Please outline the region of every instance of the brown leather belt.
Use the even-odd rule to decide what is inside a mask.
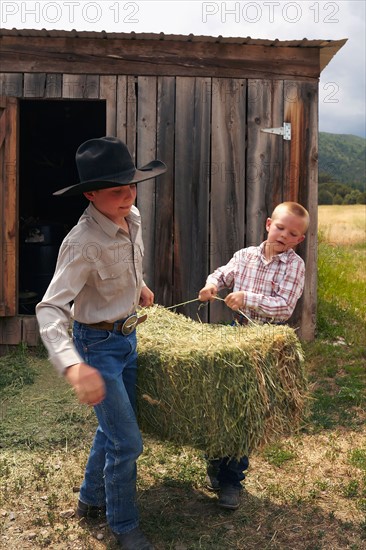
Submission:
[[[123,321],[118,323],[101,322],[92,324],[87,324],[88,327],[94,329],[99,330],[103,330],[120,332],[126,336],[132,333],[135,329],[137,325],[141,323],[147,319],[147,315],[145,314],[138,317],[136,314],[132,314]]]

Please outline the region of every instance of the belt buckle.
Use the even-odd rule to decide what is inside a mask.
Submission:
[[[126,319],[122,325],[121,329],[122,335],[126,336],[130,335],[135,329],[137,325],[138,319],[137,315],[136,314],[132,314]]]

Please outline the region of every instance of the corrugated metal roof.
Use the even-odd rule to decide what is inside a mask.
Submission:
[[[320,69],[323,70],[337,52],[347,41],[347,39],[333,40],[316,39],[286,40],[255,39],[251,37],[234,37],[195,35],[191,34],[187,35],[179,35],[160,33],[138,33],[134,32],[126,33],[119,33],[102,31],[98,32],[92,31],[78,31],[74,29],[70,31],[58,30],[54,30],[18,29],[15,28],[11,29],[0,29],[0,36],[42,37],[59,38],[77,38],[81,39],[85,38],[123,40],[150,40],[192,42],[221,43],[226,44],[249,45],[275,47],[314,48],[320,48]]]

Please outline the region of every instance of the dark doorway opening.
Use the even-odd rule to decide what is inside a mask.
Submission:
[[[87,201],[84,196],[65,198],[52,196],[54,191],[78,182],[78,176],[75,161],[75,153],[79,145],[86,140],[106,135],[106,102],[101,100],[21,100],[20,105],[19,197],[19,313],[33,315],[35,306],[42,297],[53,275],[59,247],[63,238],[77,221],[87,205]]]

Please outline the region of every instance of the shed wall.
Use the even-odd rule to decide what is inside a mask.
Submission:
[[[233,253],[244,246],[260,243],[265,238],[264,224],[276,203],[285,200],[294,200],[303,204],[311,213],[311,223],[306,241],[299,251],[307,266],[306,288],[291,322],[300,328],[300,336],[306,339],[314,338],[316,307],[316,275],[318,88],[317,80],[302,80],[201,77],[112,74],[28,73],[0,73],[0,95],[24,98],[105,99],[107,104],[107,134],[117,136],[126,142],[138,166],[156,157],[166,162],[169,170],[162,177],[139,186],[137,203],[142,215],[145,246],[145,280],[155,291],[156,302],[167,306],[195,298],[210,272],[230,259]],[[224,305],[216,303],[198,314],[202,320],[219,321],[228,319],[229,313]],[[284,121],[292,123],[292,140],[285,141],[279,136],[262,133],[261,129],[282,126]],[[12,340],[25,338],[30,325],[19,317],[17,335]],[[197,319],[197,303],[179,310]],[[11,343],[2,329],[0,343]],[[18,321],[7,319],[13,328]]]

